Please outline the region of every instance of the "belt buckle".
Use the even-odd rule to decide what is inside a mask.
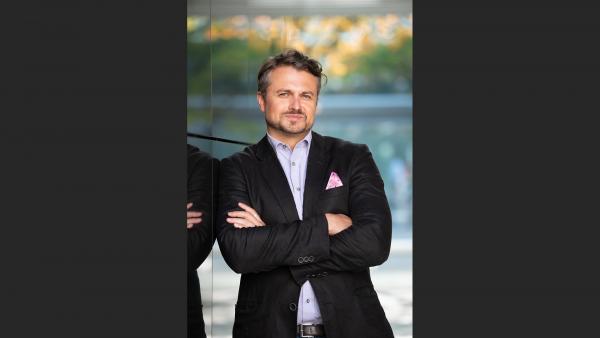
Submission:
[[[302,324],[300,324],[300,337],[304,337],[311,338],[315,336],[313,335],[304,335],[304,325]]]

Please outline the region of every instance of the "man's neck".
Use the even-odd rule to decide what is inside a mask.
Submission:
[[[270,136],[274,139],[285,144],[293,151],[295,146],[302,140],[305,138],[308,133],[310,133],[310,130],[302,134],[286,134],[279,132],[276,129],[275,131],[268,128],[267,131],[269,135]]]

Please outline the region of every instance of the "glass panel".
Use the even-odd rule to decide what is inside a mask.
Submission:
[[[194,263],[189,269],[197,268],[194,272],[188,271],[188,337],[202,337],[204,331],[210,336],[212,328],[213,280],[212,276],[213,262],[213,252],[209,252],[206,258],[202,259],[212,247],[214,236],[213,218],[209,216],[210,210],[206,210],[208,205],[215,206],[214,192],[215,182],[213,177],[214,163],[205,166],[208,156],[212,156],[213,141],[196,137],[189,137],[190,133],[207,136],[211,136],[212,114],[210,105],[211,85],[210,52],[210,36],[207,32],[210,27],[210,3],[206,1],[188,1],[188,8],[188,14],[187,27],[187,75],[188,103],[187,118],[188,144],[196,147],[206,155],[200,156],[196,155],[192,158],[187,159],[196,166],[188,167],[188,200],[193,197],[197,202],[197,209],[202,204],[203,214],[201,224],[196,224],[194,229],[188,229],[188,263]],[[203,306],[201,311],[197,310],[200,306],[199,292]],[[209,183],[192,183],[206,180],[207,176]],[[208,238],[205,231],[208,226]],[[200,325],[203,320],[204,328]]]
[[[214,239],[214,217],[216,206],[216,180],[213,174],[218,168],[217,164],[211,161],[211,150],[213,141],[209,141],[188,137],[188,144],[197,148],[192,150],[188,146],[188,203],[193,203],[189,211],[201,211],[202,215],[192,215],[192,217],[201,218],[201,222],[188,229],[188,272],[187,283],[188,307],[188,337],[201,337],[201,332],[210,333],[212,327],[213,279],[212,275],[213,263],[213,254],[212,250]]]

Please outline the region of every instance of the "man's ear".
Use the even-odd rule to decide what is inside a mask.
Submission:
[[[265,111],[266,106],[265,105],[265,100],[261,92],[257,92],[256,96],[257,98],[258,104],[261,111],[262,112],[264,113]]]

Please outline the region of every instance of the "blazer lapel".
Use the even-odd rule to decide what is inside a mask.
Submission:
[[[260,166],[260,170],[264,180],[274,195],[282,210],[287,221],[291,222],[299,219],[298,213],[285,174],[273,149],[266,136],[257,144],[257,157],[259,160]]]
[[[327,178],[327,171],[326,171],[329,160],[329,152],[325,143],[325,139],[320,135],[314,132],[313,131],[311,144],[309,152],[305,185],[303,200],[303,218],[307,218],[314,214],[316,203],[318,203],[318,197],[325,186],[325,181]]]

